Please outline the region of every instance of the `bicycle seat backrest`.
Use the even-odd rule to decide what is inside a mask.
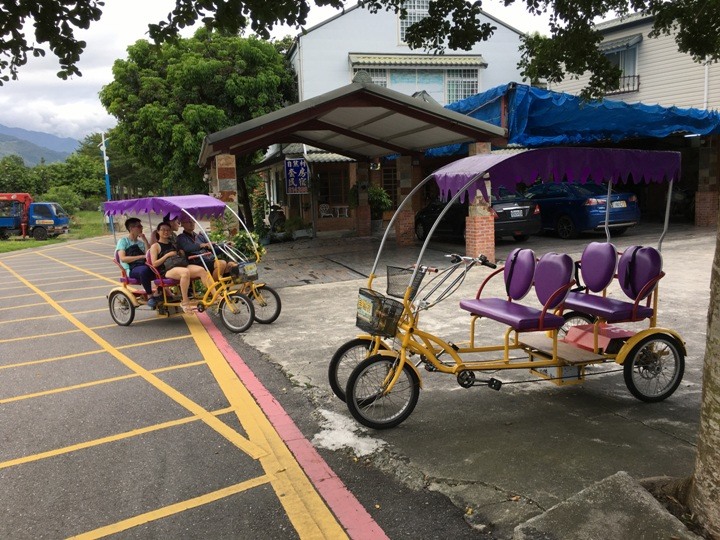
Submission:
[[[603,291],[612,281],[615,275],[617,264],[617,252],[615,247],[612,243],[592,242],[585,249],[581,257],[581,274],[584,285],[591,291],[597,293]]]
[[[659,251],[651,247],[633,246],[626,249],[622,254],[618,263],[617,275],[620,286],[625,294],[634,301],[644,300],[656,287],[649,288],[643,292],[646,285],[657,278],[662,274],[662,257]]]
[[[571,282],[573,272],[574,264],[571,257],[565,254],[551,252],[543,255],[537,263],[535,271],[535,289],[538,300],[549,309],[553,309],[560,305],[565,299],[570,289],[568,286],[565,290],[553,298],[554,293]]]
[[[504,278],[507,296],[514,300],[520,300],[526,296],[532,286],[535,273],[536,263],[535,254],[531,249],[525,248],[516,248],[509,254],[504,267]]]

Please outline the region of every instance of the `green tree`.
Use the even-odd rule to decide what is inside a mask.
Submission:
[[[207,190],[197,160],[203,139],[207,134],[276,110],[286,102],[294,99],[294,78],[285,61],[272,44],[253,37],[245,39],[200,29],[193,38],[183,39],[157,47],[141,39],[128,48],[128,59],[116,61],[113,67],[114,80],[100,91],[100,100],[109,112],[119,120],[112,138],[140,163],[160,173],[164,183],[155,187],[171,193],[197,192]],[[247,200],[246,190],[239,186],[241,199]],[[237,163],[239,167],[250,162],[251,157]]]
[[[55,202],[59,203],[68,214],[74,214],[79,210],[83,200],[81,196],[70,186],[64,185],[51,187],[48,191],[37,198],[40,201]]]
[[[15,155],[9,155],[0,159],[0,192],[7,192],[11,193],[20,192],[27,192],[33,194],[34,186],[31,180],[30,170],[26,167],[22,157]]]

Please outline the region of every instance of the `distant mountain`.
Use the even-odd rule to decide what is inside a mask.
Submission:
[[[26,166],[31,167],[39,164],[43,160],[48,163],[63,161],[69,156],[71,152],[61,152],[42,147],[25,140],[20,139],[9,135],[0,134],[0,158],[10,155],[19,155],[23,160]]]
[[[37,146],[49,149],[58,152],[64,153],[68,155],[77,150],[80,145],[79,141],[68,137],[62,138],[57,136],[42,132],[31,131],[20,128],[8,127],[4,125],[0,124],[0,134],[7,135],[22,140],[27,141]]]

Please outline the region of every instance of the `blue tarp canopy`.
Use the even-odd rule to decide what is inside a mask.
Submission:
[[[703,135],[720,134],[720,112],[689,108],[663,107],[658,105],[632,104],[606,99],[602,101],[586,101],[570,94],[550,91],[514,83],[496,87],[449,105],[445,108],[500,126],[502,119],[502,101],[506,97],[507,115],[508,143],[529,147],[588,144],[600,142],[615,142],[635,138],[663,138],[675,134],[690,134]],[[429,150],[425,154],[432,157],[453,155],[464,151],[463,145],[451,145]]]

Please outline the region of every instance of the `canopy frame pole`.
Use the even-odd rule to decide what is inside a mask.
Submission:
[[[662,233],[658,242],[658,251],[661,252],[662,250],[662,243],[667,232],[669,225],[670,210],[671,204],[674,179],[670,178],[668,186],[668,191],[667,195],[665,216],[664,223],[664,227]]]
[[[604,228],[606,236],[606,243],[610,243],[611,239],[609,228],[609,217],[611,201],[612,185],[612,177],[608,183],[608,189],[606,202],[605,219]]]

